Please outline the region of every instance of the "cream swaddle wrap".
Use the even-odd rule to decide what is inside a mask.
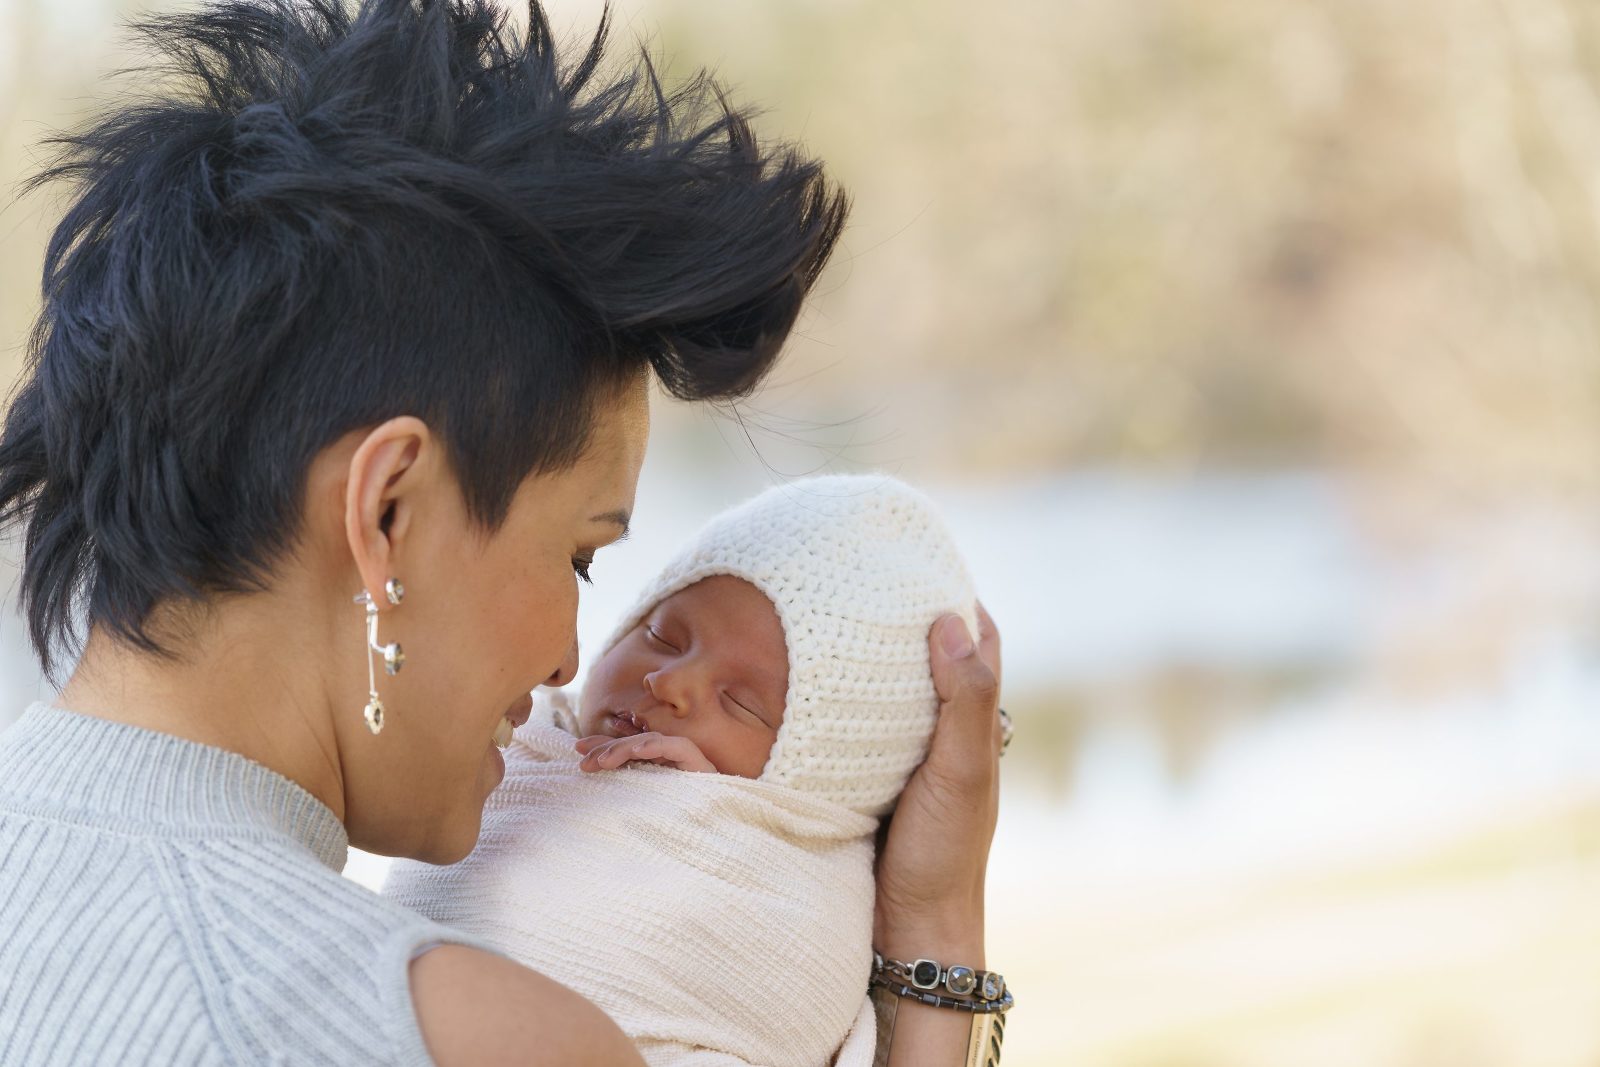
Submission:
[[[597,775],[578,771],[572,733],[554,724],[564,712],[557,694],[543,697],[505,751],[506,777],[487,803],[479,845],[467,859],[447,867],[397,860],[383,893],[449,926],[476,934],[520,962],[574,989],[599,1005],[631,1036],[650,1065],[817,1067],[833,1062],[842,1035],[853,1031],[839,1067],[867,1067],[873,1052],[873,1020],[865,996],[871,956],[873,819],[778,784],[641,764]]]
[[[730,575],[751,583],[773,603],[784,632],[789,674],[783,720],[758,780],[645,765],[585,774],[572,747],[577,724],[564,696],[540,690],[536,712],[505,751],[507,777],[487,803],[479,845],[469,858],[447,868],[397,860],[383,892],[427,915],[480,936],[513,957],[588,996],[614,1017],[652,1066],[868,1067],[873,1057],[874,1021],[867,998],[873,913],[873,832],[926,752],[939,707],[927,652],[930,628],[943,613],[956,612],[977,632],[971,579],[948,531],[926,496],[886,475],[816,477],[773,488],[716,517],[649,584],[600,651],[607,652],[659,602],[708,576]]]

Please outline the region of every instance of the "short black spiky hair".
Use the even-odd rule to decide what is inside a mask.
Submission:
[[[75,614],[146,651],[168,653],[149,626],[160,604],[262,589],[297,535],[306,470],[314,454],[346,432],[401,414],[419,415],[442,436],[472,516],[489,529],[503,520],[517,486],[532,473],[564,469],[583,454],[595,398],[649,364],[670,392],[686,400],[744,396],[769,369],[842,228],[848,205],[817,164],[790,147],[759,145],[741,113],[703,73],[667,93],[643,52],[620,73],[602,73],[607,18],[582,54],[562,58],[537,0],[521,34],[486,0],[232,0],[133,24],[155,51],[152,92],[52,141],[62,152],[27,188],[66,179],[75,194],[45,253],[42,312],[29,342],[29,366],[0,432],[0,524],[26,524],[21,592],[34,646],[47,672],[80,640]]]

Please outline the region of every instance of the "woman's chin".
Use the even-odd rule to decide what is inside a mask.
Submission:
[[[437,834],[426,847],[394,853],[434,865],[447,866],[464,860],[475,848],[482,829],[481,807],[477,817],[469,823],[463,819],[460,824],[452,823],[449,831]]]

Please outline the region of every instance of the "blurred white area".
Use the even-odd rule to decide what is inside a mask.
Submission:
[[[0,730],[10,724],[32,701],[52,698],[53,690],[43,681],[28,640],[26,625],[18,610],[18,565],[20,561],[20,550],[0,540]]]

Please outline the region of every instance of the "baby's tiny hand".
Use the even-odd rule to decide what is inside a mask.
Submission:
[[[613,738],[597,735],[580,739],[573,747],[584,757],[579,766],[584,771],[614,769],[628,762],[645,762],[674,767],[682,770],[715,773],[717,769],[693,742],[686,738],[647,732],[622,738]]]

